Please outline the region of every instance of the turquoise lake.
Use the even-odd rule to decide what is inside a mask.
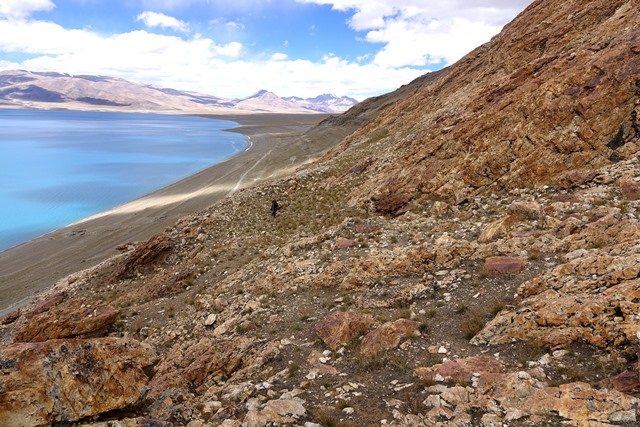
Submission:
[[[223,131],[237,126],[234,122],[190,116],[132,113],[0,109],[0,252],[41,235],[137,198],[173,183],[224,160],[248,148],[247,138],[239,134]]]

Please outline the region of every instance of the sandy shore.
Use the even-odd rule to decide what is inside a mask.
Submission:
[[[58,230],[1,253],[0,258],[0,316],[24,302],[33,295],[50,287],[58,280],[72,273],[92,266],[118,253],[115,248],[122,243],[145,240],[176,222],[179,218],[199,211],[215,203],[233,192],[265,180],[285,175],[300,165],[316,157],[327,149],[334,141],[311,141],[303,133],[323,119],[325,115],[253,114],[249,115],[207,115],[206,117],[229,120],[239,123],[240,127],[231,130],[246,135],[252,142],[251,148],[223,162],[174,184],[139,199]],[[264,206],[270,207],[267,199]]]

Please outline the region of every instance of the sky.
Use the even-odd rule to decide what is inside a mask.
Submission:
[[[162,87],[199,92],[226,98],[244,98],[263,88],[283,96],[311,97],[327,93],[350,96],[359,100],[391,91],[419,76],[451,64],[498,33],[502,27],[528,6],[533,0],[0,0],[0,70],[18,69],[112,76]]]

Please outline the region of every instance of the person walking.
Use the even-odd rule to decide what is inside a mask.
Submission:
[[[272,216],[275,217],[276,215],[276,213],[280,206],[279,205],[275,199],[273,201],[272,199],[271,210]]]

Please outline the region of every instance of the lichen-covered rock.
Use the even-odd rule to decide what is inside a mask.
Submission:
[[[306,410],[299,399],[280,399],[276,400],[271,400],[266,403],[263,408],[249,411],[244,419],[243,425],[250,427],[264,427],[268,425],[283,425],[296,423],[302,417],[306,414]]]
[[[397,347],[403,338],[414,337],[420,336],[420,323],[416,321],[405,319],[399,319],[393,322],[388,322],[378,327],[364,336],[360,346],[360,351],[363,356],[368,357],[375,357],[387,350]]]
[[[163,357],[155,369],[156,373],[149,385],[150,390],[149,397],[156,398],[172,390],[187,391],[191,388],[200,388],[204,390],[218,381],[223,381],[241,366],[248,350],[252,347],[253,343],[245,338],[234,340],[228,340],[204,338],[196,342],[187,342],[174,345]]]
[[[71,300],[61,300],[37,314],[30,314],[17,332],[15,338],[15,342],[33,342],[64,338],[75,337],[99,333],[113,323],[118,314],[118,310],[108,305],[81,299]]]
[[[475,374],[493,374],[505,372],[505,365],[494,357],[483,355],[468,358],[452,360],[429,367],[420,367],[416,369],[416,375],[421,379],[428,382],[436,381],[436,378],[444,380],[450,379],[459,383],[470,383]]]
[[[53,340],[35,343],[17,343],[0,350],[0,366],[2,373],[0,380],[0,425],[10,427],[44,426],[53,424],[68,423],[135,404],[145,395],[148,378],[143,369],[157,362],[156,352],[149,346],[134,340],[119,338]]]
[[[622,243],[606,251],[574,259],[534,278],[522,285],[518,292],[523,298],[515,309],[504,311],[486,325],[471,341],[475,344],[492,343],[507,343],[517,339],[534,341],[552,347],[566,345],[576,341],[583,341],[609,351],[632,355],[637,352],[637,335],[640,330],[640,302],[640,282],[637,278],[640,273],[640,257],[637,244]]]
[[[336,351],[341,345],[346,345],[358,336],[363,334],[376,325],[371,315],[358,313],[351,311],[346,312],[338,311],[334,311],[321,320],[316,323],[315,328],[316,332],[329,348]]]

